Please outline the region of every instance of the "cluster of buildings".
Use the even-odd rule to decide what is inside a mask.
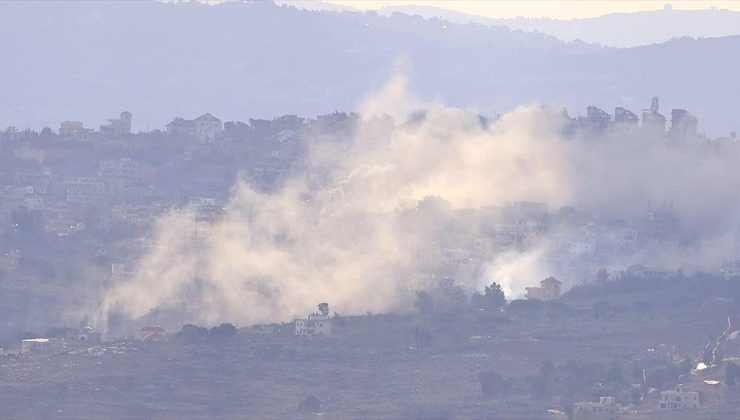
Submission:
[[[46,231],[64,236],[83,227],[120,231],[135,231],[146,227],[167,207],[179,201],[186,202],[203,196],[203,190],[213,191],[212,184],[223,184],[221,195],[225,197],[234,178],[224,179],[223,170],[214,168],[215,175],[209,180],[210,170],[201,171],[200,176],[204,183],[175,183],[161,173],[162,166],[143,161],[135,155],[162,162],[167,167],[187,166],[192,157],[187,150],[205,141],[212,141],[223,134],[222,121],[208,113],[192,120],[177,118],[167,126],[167,131],[173,140],[184,143],[179,148],[186,151],[178,156],[153,156],[138,149],[165,146],[152,138],[156,133],[132,134],[133,115],[125,110],[117,118],[111,118],[97,130],[85,128],[81,121],[63,121],[55,135],[46,129],[41,133],[8,129],[0,138],[0,146],[15,145],[9,152],[17,164],[9,166],[10,171],[0,170],[0,224],[10,220],[13,213],[21,208],[40,213]],[[93,208],[99,216],[93,223],[80,217],[83,210]]]
[[[97,332],[90,326],[86,326],[78,330],[70,328],[64,329],[59,329],[64,332],[63,336],[59,336],[52,338],[40,337],[20,339],[18,350],[0,350],[4,356],[9,357],[31,354],[43,354],[53,350],[61,348],[66,345],[75,344],[84,345],[101,343],[101,334]]]
[[[0,348],[1,355],[7,357],[14,357],[32,354],[47,354],[52,351],[67,350],[76,347],[94,346],[103,343],[102,335],[90,326],[86,326],[79,329],[69,328],[57,328],[57,334],[49,338],[45,337],[41,337],[21,339],[16,350],[7,350]],[[158,326],[147,326],[140,329],[137,335],[133,338],[139,341],[152,343],[169,341],[170,336],[166,331]]]
[[[572,208],[553,211],[543,204],[524,202],[511,204],[496,210],[465,210],[450,217],[461,220],[462,225],[472,222],[481,227],[479,236],[472,238],[444,238],[450,240],[426,241],[421,244],[414,255],[416,269],[414,290],[443,290],[455,284],[473,284],[482,276],[481,267],[494,260],[500,255],[513,252],[524,253],[546,247],[547,252],[543,254],[544,263],[555,273],[566,277],[570,285],[591,280],[598,268],[607,267],[618,271],[625,270],[630,266],[612,266],[614,260],[648,263],[652,251],[682,246],[687,240],[671,204],[665,203],[656,207],[648,203],[646,211],[631,220],[596,221]],[[542,286],[527,289],[526,297],[544,300],[556,298],[555,289]],[[728,263],[723,269],[723,275],[730,276],[740,271]],[[514,279],[518,283],[528,283],[538,279]],[[658,272],[647,270],[646,276]]]
[[[22,169],[16,172],[12,184],[0,185],[0,222],[8,221],[21,208],[38,214],[45,230],[50,233],[63,235],[91,223],[81,216],[84,208],[95,208],[98,215],[96,227],[104,229],[127,229],[146,226],[157,215],[163,211],[163,205],[158,201],[155,186],[156,172],[153,166],[130,158],[117,158],[98,161],[95,171],[71,167],[64,171],[47,167]],[[58,172],[66,172],[70,175],[63,176]]]
[[[30,212],[46,232],[61,237],[74,235],[79,232],[132,236],[144,232],[167,208],[192,206],[197,209],[191,232],[185,232],[184,237],[196,239],[203,234],[197,226],[218,219],[237,173],[246,174],[252,184],[268,192],[289,175],[305,168],[305,136],[319,126],[348,134],[357,115],[336,113],[308,121],[296,116],[285,116],[271,120],[225,123],[208,112],[194,119],[174,118],[164,129],[132,134],[132,113],[124,111],[95,130],[86,128],[78,121],[63,121],[56,134],[11,130],[0,132],[0,147],[14,164],[0,167],[0,225],[8,227],[21,210]],[[609,255],[639,253],[645,246],[661,246],[680,241],[679,222],[671,207],[650,208],[641,220],[601,224],[562,211],[554,212],[542,203],[517,202],[496,210],[461,211],[453,217],[464,221],[479,220],[482,228],[478,237],[424,242],[417,251],[416,289],[442,289],[480,278],[482,265],[500,254],[512,251],[525,252],[536,248],[546,239],[558,245],[550,261],[561,279],[571,282],[583,280],[561,277],[562,272],[581,272],[590,277]],[[641,125],[644,130],[666,131],[667,118],[661,114],[658,99],[654,98],[650,108],[639,115],[618,106],[612,115],[594,106],[588,108],[586,116],[572,119],[573,126],[588,130],[607,130],[615,125]],[[684,110],[676,109],[671,112],[670,134],[689,137],[696,132],[696,118]],[[0,266],[12,272],[24,250],[1,249]],[[527,291],[527,297],[548,300],[558,295],[544,284]],[[739,271],[738,264],[722,266],[722,274],[733,278]],[[320,315],[314,313],[301,324],[311,331]],[[567,233],[552,227],[568,223]]]
[[[77,140],[92,140],[98,138],[124,137],[132,135],[132,127],[133,115],[127,111],[122,111],[118,118],[108,119],[106,123],[100,126],[98,131],[84,127],[82,122],[71,120],[61,122],[58,132],[59,137]],[[206,141],[212,141],[222,134],[224,130],[224,125],[222,121],[210,113],[206,113],[194,119],[185,119],[178,116],[165,126],[167,134],[187,136]]]
[[[93,140],[98,134],[101,136],[126,136],[131,134],[132,126],[132,114],[126,110],[120,113],[119,118],[114,118],[108,119],[106,124],[101,125],[97,134],[94,129],[85,128],[82,122],[70,120],[61,122],[58,132],[59,137],[77,140]]]
[[[104,204],[109,202],[124,201],[136,202],[144,200],[153,194],[152,186],[155,176],[155,170],[151,165],[133,160],[129,158],[119,158],[100,161],[98,171],[81,176],[70,176],[64,177],[64,184],[67,202],[73,204]]]
[[[126,251],[150,246],[147,237],[156,220],[169,209],[194,211],[192,221],[183,232],[183,240],[204,241],[209,231],[205,226],[222,216],[232,187],[240,175],[248,177],[250,184],[261,191],[268,191],[292,173],[301,169],[305,154],[301,136],[309,123],[303,118],[287,116],[269,120],[225,123],[209,112],[193,119],[176,118],[161,130],[134,133],[132,113],[124,111],[96,129],[85,127],[81,121],[63,121],[56,131],[46,128],[40,131],[20,130],[11,127],[0,131],[0,151],[3,157],[0,166],[0,232],[17,240],[0,244],[0,271],[14,282],[38,281],[62,273],[73,281],[86,278],[68,267],[92,268],[96,275],[107,276],[106,262],[111,262],[113,267],[131,264],[136,253]],[[111,267],[110,276],[116,281],[131,274]],[[43,261],[44,271],[29,267],[30,261]],[[51,246],[62,251],[50,252]]]
[[[678,383],[666,389],[647,388],[647,394],[642,396],[639,404],[621,405],[615,397],[607,396],[601,397],[596,401],[575,402],[573,409],[573,418],[582,420],[597,419],[668,418],[718,418],[725,417],[710,409],[720,401],[727,404],[727,395],[735,385],[726,383],[728,369],[740,353],[740,331],[734,330],[729,317],[727,328],[718,338],[712,340],[706,349],[711,349],[713,361],[708,365],[698,360],[706,360],[701,352],[694,357],[692,362],[695,366],[690,373],[681,375]],[[648,348],[630,357],[630,362],[642,368],[642,383],[632,385],[647,387],[649,377],[658,378],[662,376],[666,366],[686,359],[676,351],[676,346],[661,344],[654,347]],[[716,357],[718,352],[722,354],[720,358]]]
[[[673,139],[693,139],[698,137],[698,119],[688,111],[684,109],[675,109],[671,111],[670,127],[667,132],[667,118],[660,111],[659,99],[653,96],[650,108],[642,111],[642,129],[652,135],[663,134],[667,133]],[[573,134],[580,131],[590,133],[597,133],[602,132],[615,125],[638,126],[640,119],[638,115],[622,107],[616,107],[613,115],[595,106],[587,106],[586,116],[580,116],[570,119],[570,123],[565,132],[569,134]]]
[[[686,412],[698,414],[696,410],[701,407],[699,392],[691,390],[682,384],[678,384],[674,389],[661,391],[657,397],[657,404],[651,409],[646,407],[641,410],[641,414],[667,412],[659,414],[660,418],[665,418],[669,411],[681,418],[686,418]],[[641,418],[640,413],[618,404],[615,397],[603,396],[596,401],[590,401],[576,402],[573,407],[573,420],[615,420],[633,418]]]

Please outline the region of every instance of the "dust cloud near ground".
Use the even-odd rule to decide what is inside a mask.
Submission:
[[[107,290],[98,310],[98,326],[113,320],[151,318],[165,326],[193,322],[212,325],[225,321],[247,324],[285,320],[308,311],[319,301],[330,301],[334,310],[348,314],[391,311],[411,306],[420,273],[428,269],[424,256],[430,245],[447,241],[466,245],[489,235],[485,221],[490,211],[517,203],[542,203],[553,214],[569,205],[598,222],[634,219],[647,209],[648,203],[668,200],[681,221],[684,237],[701,232],[688,247],[680,244],[641,249],[640,253],[614,254],[611,261],[622,266],[646,260],[695,271],[720,262],[735,251],[739,197],[733,181],[739,179],[736,153],[724,155],[695,142],[666,141],[630,127],[615,126],[607,135],[565,137],[562,132],[568,120],[557,107],[532,104],[488,120],[474,112],[421,101],[408,92],[404,76],[398,76],[362,103],[360,115],[349,134],[339,136],[329,131],[311,133],[307,168],[291,178],[276,192],[260,192],[243,179],[237,180],[223,214],[204,223],[194,208],[174,209],[158,220],[152,236],[156,245],[140,260],[132,277]],[[566,224],[556,224],[526,249],[488,254],[474,270],[455,274],[455,283],[468,289],[479,289],[493,281],[500,282],[509,296],[523,293],[524,286],[556,273],[569,286],[575,281],[566,268],[554,263],[556,254],[580,232]]]

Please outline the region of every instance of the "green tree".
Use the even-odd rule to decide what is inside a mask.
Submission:
[[[327,316],[329,315],[329,307],[328,303],[324,302],[320,303],[319,302],[318,307],[319,311],[322,315]]]
[[[486,309],[493,310],[497,310],[502,308],[506,303],[506,297],[504,294],[504,289],[502,289],[500,284],[493,282],[490,286],[486,286],[486,291],[483,295],[483,299],[484,303]]]
[[[200,341],[206,338],[209,332],[207,328],[199,327],[195,325],[191,324],[185,324],[181,329],[176,335],[176,339],[185,342],[190,343]]]
[[[235,325],[228,323],[223,323],[216,327],[211,328],[210,333],[209,331],[209,336],[214,339],[229,339],[235,336],[237,331]]]

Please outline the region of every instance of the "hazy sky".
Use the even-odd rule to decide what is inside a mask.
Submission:
[[[451,10],[495,18],[513,18],[518,16],[531,17],[549,17],[559,19],[567,19],[592,17],[615,12],[633,12],[663,9],[670,2],[662,1],[634,1],[630,0],[620,1],[552,1],[518,1],[502,0],[498,1],[440,0],[330,0],[330,3],[366,10],[379,8],[387,6],[420,5],[434,6]],[[712,7],[740,11],[740,1],[674,1],[670,3],[674,9],[707,9]]]

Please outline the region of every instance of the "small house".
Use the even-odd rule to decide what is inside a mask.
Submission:
[[[526,299],[537,299],[545,301],[559,299],[561,294],[561,290],[562,282],[553,277],[549,277],[539,282],[541,287],[526,287]]]
[[[23,353],[32,352],[37,353],[44,352],[49,350],[51,346],[51,341],[47,338],[33,338],[29,339],[25,339],[21,340],[21,352]]]

